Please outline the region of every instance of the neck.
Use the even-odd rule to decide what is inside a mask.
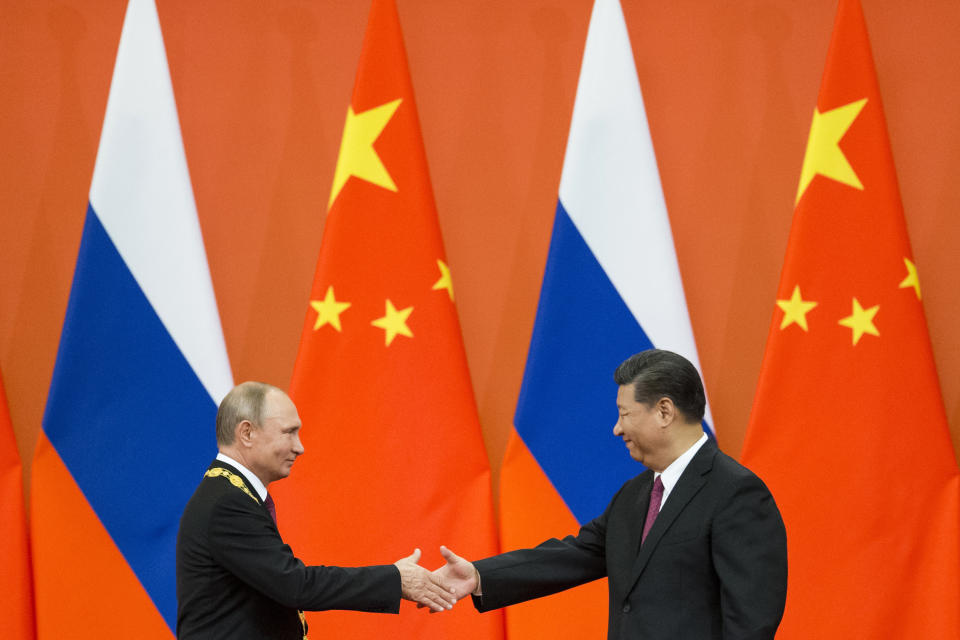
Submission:
[[[246,468],[250,469],[242,454],[242,452],[237,450],[233,447],[227,446],[219,446],[218,452],[245,466]]]
[[[262,474],[258,472],[254,465],[243,455],[243,452],[235,447],[229,446],[219,446],[219,452],[229,457],[243,466],[252,473],[263,483],[264,487],[269,487],[270,481],[263,478]]]
[[[699,423],[679,425],[674,435],[669,451],[669,455],[664,457],[667,461],[663,464],[661,468],[653,470],[659,473],[664,470],[699,440],[703,433],[702,428]]]

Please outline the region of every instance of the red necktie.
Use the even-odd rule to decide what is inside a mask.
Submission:
[[[268,493],[264,502],[267,509],[276,525],[277,522],[277,517],[276,512],[275,503],[271,495]]]
[[[651,493],[650,500],[641,539],[641,544],[644,542],[658,515],[663,495],[664,488],[659,475],[654,482]]]

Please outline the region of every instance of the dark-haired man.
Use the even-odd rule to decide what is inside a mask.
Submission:
[[[784,611],[787,575],[785,528],[773,498],[759,477],[723,453],[701,430],[706,398],[699,374],[688,360],[670,351],[650,350],[636,354],[621,364],[615,372],[619,417],[612,433],[622,438],[632,458],[649,468],[623,485],[600,516],[582,527],[577,536],[548,540],[534,548],[509,552],[471,563],[442,547],[447,563],[435,572],[455,588],[458,598],[472,592],[477,610],[486,611],[547,595],[602,577],[609,577],[608,639],[675,640],[679,639],[772,640]]]
[[[283,542],[276,525],[275,507],[266,489],[271,482],[287,477],[297,457],[304,452],[299,437],[301,423],[294,403],[281,389],[257,382],[246,382],[232,389],[220,404],[216,427],[219,452],[185,509],[180,524],[176,553],[178,611],[177,636],[179,640],[201,639],[298,640],[306,638],[306,626],[301,610],[344,609],[397,614],[401,597],[440,611],[450,607],[455,600],[439,579],[418,565],[419,550],[391,565],[361,567],[305,566]]]

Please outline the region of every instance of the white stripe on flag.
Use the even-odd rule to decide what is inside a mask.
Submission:
[[[156,312],[216,404],[232,388],[232,378],[197,215],[157,12],[153,0],[130,0],[122,31],[90,193],[90,202],[124,260]]]
[[[560,185],[560,200],[604,271],[655,347],[675,351],[689,359],[701,370],[689,317],[671,231],[628,33],[619,0],[596,0],[587,37]],[[712,430],[713,422],[708,405],[706,419]]]

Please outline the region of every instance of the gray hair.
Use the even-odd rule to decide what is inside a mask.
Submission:
[[[216,437],[218,445],[229,445],[234,442],[236,425],[245,420],[249,421],[258,428],[261,424],[266,395],[271,391],[283,391],[276,387],[265,383],[254,381],[247,381],[236,386],[226,395],[220,404],[216,419]]]

